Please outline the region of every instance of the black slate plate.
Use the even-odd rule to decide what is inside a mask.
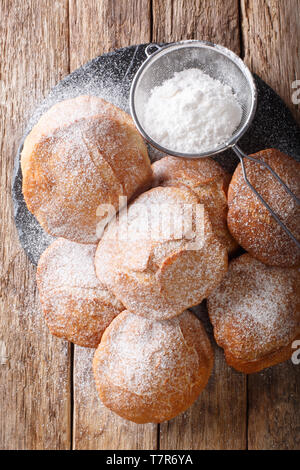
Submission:
[[[89,62],[66,77],[54,87],[47,97],[36,110],[28,125],[16,156],[12,187],[15,221],[21,244],[32,263],[36,265],[42,252],[50,243],[53,238],[45,233],[35,218],[27,209],[22,192],[22,176],[20,166],[20,154],[25,137],[43,113],[58,101],[84,94],[98,95],[129,112],[128,101],[131,82],[135,73],[146,57],[144,51],[147,44],[127,47],[98,57]],[[258,106],[255,118],[249,130],[238,143],[249,154],[265,148],[275,147],[300,161],[300,129],[295,122],[290,112],[278,95],[257,76],[255,78],[258,90]],[[215,157],[228,171],[233,172],[238,161],[233,151],[229,150]],[[151,160],[157,159],[157,153],[149,148]]]

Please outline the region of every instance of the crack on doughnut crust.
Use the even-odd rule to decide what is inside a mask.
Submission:
[[[127,309],[139,315],[154,319],[166,319],[178,315],[188,308],[198,304],[207,297],[224,275],[228,267],[227,251],[223,244],[215,236],[207,214],[204,209],[201,219],[201,227],[196,226],[196,210],[199,206],[198,199],[189,191],[182,188],[166,187],[157,187],[141,195],[129,206],[128,215],[121,212],[118,217],[109,224],[97,248],[95,260],[96,273],[101,283],[111,290]],[[157,232],[161,215],[159,210],[155,209],[155,204],[168,204],[188,205],[194,208],[191,226],[193,230],[192,241],[201,243],[202,247],[191,249],[189,234],[191,229],[184,224],[186,215],[184,211],[179,211],[181,215],[176,220],[176,229],[184,226],[184,232],[179,234],[178,230],[168,231],[173,222],[167,220],[163,233]],[[150,228],[145,224],[142,216],[136,216],[136,209],[140,204],[144,204],[147,209],[151,209],[151,223],[154,228],[154,234],[158,233],[158,240],[154,237]],[[128,239],[122,241],[122,223],[124,217],[128,228]],[[143,240],[135,240],[135,227],[143,227]]]
[[[197,160],[188,160],[170,156],[166,156],[153,164],[152,163],[154,186],[175,187],[187,189],[196,196],[199,202],[204,204],[207,210],[214,230],[219,239],[227,248],[230,253],[234,252],[238,246],[236,242],[231,235],[227,226],[227,214],[228,210],[227,203],[227,191],[230,179],[230,175],[224,171],[222,167],[211,158],[205,158]]]
[[[116,172],[113,169],[107,158],[105,158],[104,154],[101,153],[98,148],[94,147],[93,148],[89,145],[88,141],[84,136],[82,133],[82,138],[86,146],[90,158],[93,163],[99,170],[100,174],[102,174],[102,168],[94,157],[94,153],[92,152],[97,152],[98,156],[98,158],[103,158],[103,159],[109,167],[114,178],[118,183],[122,190],[119,195],[125,194],[124,186],[123,185],[120,180],[117,176]]]

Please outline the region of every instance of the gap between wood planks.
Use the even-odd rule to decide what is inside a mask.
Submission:
[[[184,6],[188,5],[184,0],[176,2],[167,0],[165,3],[169,6],[168,16],[163,10],[161,17],[157,21],[158,9],[158,0],[148,0],[150,28],[149,41],[154,42],[177,40],[186,37],[201,37],[202,30],[197,29],[198,24],[194,22],[200,20],[196,15],[200,11],[185,11]],[[265,74],[262,78],[268,77],[263,60],[263,56],[256,57],[256,50],[255,23],[252,19],[258,17],[259,12],[256,10],[261,10],[261,16],[264,16],[262,2],[258,2],[260,6],[254,5],[246,0],[235,1],[230,4],[234,4],[237,12],[237,18],[236,31],[238,36],[234,39],[230,39],[228,34],[228,47],[233,48],[250,66],[254,70]],[[245,411],[246,415],[245,432],[245,448],[249,447],[249,422],[250,417],[249,412],[249,391],[251,391],[255,382],[255,378],[250,380],[246,376],[245,381],[246,408]],[[71,348],[71,372],[72,376],[71,387],[71,441],[70,448],[74,447],[74,434],[75,429],[74,418],[74,371],[75,367],[74,362],[74,345]],[[217,31],[213,30],[213,21],[210,17],[207,23],[207,29],[203,28],[203,36],[220,43],[224,38],[224,31]],[[74,58],[76,66],[72,67],[72,58],[71,53],[73,49],[72,45],[75,40],[72,36],[70,12],[70,5],[72,0],[68,0],[69,38],[69,73],[73,68],[77,68],[76,58]],[[157,440],[156,445],[159,450],[162,441],[161,430],[161,426],[157,425]],[[207,13],[206,8],[209,4],[204,0],[201,4],[202,8],[201,13]],[[278,89],[278,80],[279,75],[274,80],[273,86]],[[263,28],[266,20],[260,17],[261,28]],[[182,21],[182,24],[172,22],[173,19],[178,20],[179,16]],[[288,99],[288,91],[286,86],[286,90],[283,94],[286,100]],[[124,46],[124,38],[123,36],[118,47]],[[275,69],[280,66],[272,64]],[[199,8],[200,2],[195,2]],[[109,34],[108,35],[108,41],[111,41]],[[159,7],[164,10],[164,5]],[[277,43],[277,49],[281,46]],[[110,49],[106,44],[105,48]],[[156,24],[153,23],[156,18]]]
[[[130,0],[120,12],[124,0],[88,0],[67,0],[45,1],[40,9],[37,0],[19,3],[14,0],[6,0],[3,4],[5,21],[1,22],[0,46],[3,53],[1,64],[1,77],[7,85],[7,108],[0,118],[3,125],[2,180],[4,189],[1,193],[1,212],[4,216],[5,224],[1,231],[3,241],[2,254],[3,272],[11,265],[3,280],[3,314],[0,322],[11,346],[9,368],[1,370],[5,375],[0,428],[0,433],[4,447],[38,448],[50,446],[60,448],[100,446],[119,450],[127,437],[127,430],[135,430],[128,445],[147,448],[148,444],[170,450],[189,445],[193,448],[212,448],[217,445],[233,448],[235,443],[252,448],[299,448],[300,443],[297,434],[299,423],[299,377],[290,362],[272,369],[264,374],[243,379],[228,370],[226,376],[224,359],[219,350],[216,355],[216,373],[195,407],[187,414],[159,427],[153,426],[146,436],[133,427],[127,426],[99,408],[98,422],[94,420],[97,403],[87,401],[87,408],[81,412],[84,402],[78,392],[78,374],[81,358],[77,348],[66,344],[50,335],[41,315],[34,315],[40,308],[36,294],[35,271],[22,251],[18,251],[17,233],[11,213],[10,178],[12,171],[12,157],[16,151],[16,139],[20,134],[25,120],[35,105],[57,81],[90,58],[117,47],[141,42],[178,40],[185,37],[206,38],[225,45],[238,53],[243,48],[246,62],[280,93],[290,105],[290,81],[299,70],[295,57],[298,42],[295,33],[297,21],[295,13],[300,1],[260,0],[239,2],[242,13],[237,14],[238,0],[229,0],[224,11],[222,0],[164,0]],[[87,440],[79,434],[86,425]],[[232,429],[225,433],[224,426],[236,428]],[[240,411],[243,416],[243,424],[238,417]],[[239,48],[241,36],[244,46]],[[40,360],[42,351],[46,360]],[[280,3],[280,15],[276,8]],[[215,419],[216,409],[220,415]]]
[[[74,437],[75,437],[75,427],[74,402],[74,396],[75,376],[74,378],[75,366],[74,362],[75,360],[74,351],[74,347],[72,344],[71,349],[71,372],[72,376],[71,383],[71,440],[70,448],[74,448],[76,445]],[[169,37],[165,37],[165,34],[159,35],[159,37],[155,37],[154,30],[154,4],[155,0],[149,0],[149,10],[150,32],[150,36],[149,38],[150,42],[156,41],[158,42],[163,41],[170,41],[173,39],[179,39],[174,37],[172,33]],[[72,40],[71,33],[72,35],[71,23],[70,4],[71,0],[69,0],[68,2],[69,34],[69,72],[73,71],[73,67],[71,66],[72,54]],[[161,440],[161,428],[160,424],[157,425],[156,446],[157,450],[161,449],[160,448]],[[242,35],[241,28],[241,24],[240,9],[238,12],[239,43],[241,44]],[[172,1],[169,6],[171,11],[169,11],[171,20],[173,19],[174,8],[179,8],[178,4],[174,6]],[[186,32],[185,30],[180,33],[182,37],[186,37]],[[197,35],[197,31],[194,31],[191,36],[193,38]],[[177,32],[177,25],[176,24],[174,28]],[[119,47],[121,47],[125,44],[119,44]],[[156,15],[157,13],[157,5],[156,3]],[[172,25],[170,33],[173,31]],[[184,9],[183,7],[181,13],[183,13]],[[246,422],[248,418],[245,416]]]

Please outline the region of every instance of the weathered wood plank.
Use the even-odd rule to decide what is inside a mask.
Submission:
[[[106,0],[100,2],[94,1],[70,0],[70,52],[71,70],[77,67],[98,55],[116,48],[150,41],[150,0],[132,0],[124,2],[113,2]],[[74,409],[73,446],[77,449],[155,449],[157,442],[157,425],[137,425],[126,421],[113,414],[102,405],[97,395],[91,369],[93,350],[75,347],[74,362]]]
[[[70,8],[68,17],[68,0],[30,0],[22,3],[11,0],[0,0],[0,130],[1,134],[0,251],[0,448],[36,449],[41,448],[64,449],[70,447],[70,372],[69,349],[67,344],[49,335],[40,313],[35,284],[35,271],[26,258],[18,243],[11,210],[10,183],[14,155],[26,121],[38,101],[44,96],[48,89],[68,72],[68,46],[70,38],[72,70],[98,54],[125,45],[151,40],[150,15],[150,0],[131,0],[127,2],[69,0]],[[214,373],[207,388],[193,407],[183,415],[161,426],[161,447],[166,449],[245,448],[246,442],[245,418],[246,378],[226,367],[221,350],[216,349],[216,361]],[[254,1],[241,0],[243,49],[248,65],[280,93],[300,121],[299,107],[291,103],[292,81],[300,78],[299,61],[299,14],[300,0],[281,2],[277,0]],[[300,417],[299,410],[300,375],[297,367],[287,363],[249,377],[249,410],[248,433],[249,449],[295,449],[300,447],[299,438]],[[75,347],[74,378],[74,447],[82,449],[96,448],[127,449],[156,448],[156,425],[136,426],[118,418],[103,407],[97,398],[90,369],[92,351]],[[223,1],[153,0],[153,41],[161,42],[190,38],[205,39],[223,44],[236,52],[240,53],[238,6],[238,0]]]
[[[70,445],[70,365],[68,344],[51,337],[45,324],[39,306],[35,283],[35,270],[26,257],[19,244],[12,214],[11,191],[11,178],[15,154],[27,120],[33,109],[53,84],[68,72],[68,13],[66,0],[55,1],[49,0],[41,2],[30,0],[23,2],[1,0],[0,5],[0,80],[0,133],[1,177],[0,210],[1,217],[0,230],[0,271],[0,382],[0,449],[68,449]]]
[[[289,361],[256,374],[250,375],[248,379],[248,398],[249,404],[248,433],[248,448],[252,450],[300,450],[300,365],[294,365]]]
[[[215,345],[215,364],[214,371],[207,386],[194,405],[183,414],[174,419],[160,426],[160,449],[168,449],[231,450],[245,450],[247,445],[246,418],[247,397],[246,386],[246,377],[232,370],[225,362],[223,352]]]
[[[284,100],[291,110],[300,124],[300,105],[292,103],[292,94],[296,91],[292,87],[292,82],[300,79],[300,63],[299,59],[300,49],[300,36],[299,32],[300,24],[300,0],[291,0],[287,1],[275,0],[259,0],[255,1],[241,0],[242,28],[243,45],[245,57],[245,61],[253,72],[255,72],[271,86]]]
[[[92,370],[92,361],[94,353],[94,349],[76,347],[74,361],[74,448],[79,449],[124,449],[129,450],[152,449],[156,449],[157,439],[157,426],[153,424],[139,425],[132,423],[121,418],[104,407],[99,398],[96,391]]]
[[[153,42],[171,42],[186,39],[198,39],[211,41],[225,46],[231,49],[238,54],[240,53],[239,24],[239,13],[238,0],[227,0],[226,3],[222,0],[167,0],[163,1],[157,0],[153,0]]]
[[[118,1],[104,0],[100,1],[94,0],[85,1],[81,0],[70,0],[70,30],[71,70],[75,69],[89,60],[103,53],[121,47],[150,41],[150,0],[136,0]]]
[[[227,450],[232,449],[239,450],[246,449],[247,432],[246,428],[247,418],[247,377],[235,371],[226,364],[223,351],[218,347],[212,337],[212,330],[208,320],[206,309],[203,304],[193,309],[204,323],[210,335],[215,354],[215,363],[213,373],[206,387],[193,406],[183,414],[168,422],[160,425],[160,449],[203,449]]]
[[[165,449],[246,449],[246,431],[247,397],[246,378],[230,369],[225,363],[222,351],[215,346],[215,352],[216,356],[214,372],[207,387],[190,410],[177,418],[160,426],[160,448]],[[239,11],[238,2],[234,0],[226,2],[226,15],[224,11],[224,2],[219,0],[214,1],[198,0],[191,2],[187,0],[168,0],[164,2],[153,0],[153,42],[165,42],[186,39],[202,39],[221,44],[240,54],[239,23]]]
[[[300,25],[300,0],[292,0],[285,2],[274,0],[255,1],[241,0],[242,32],[245,60],[252,71],[257,73],[279,93],[300,123],[300,106],[292,103],[292,93],[296,90],[292,89],[292,82],[300,77],[300,65],[299,61],[300,45],[299,29]],[[294,366],[289,362],[248,377],[249,420],[248,425],[248,443],[250,449],[299,449],[300,411],[300,379],[299,366]]]

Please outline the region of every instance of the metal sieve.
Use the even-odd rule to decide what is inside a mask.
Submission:
[[[257,93],[255,84],[252,74],[244,63],[236,54],[224,47],[204,41],[188,40],[167,45],[162,47],[156,44],[150,44],[145,48],[146,59],[137,72],[133,80],[130,92],[130,104],[131,114],[137,128],[144,138],[154,147],[164,153],[178,157],[191,159],[211,156],[230,148],[236,153],[240,160],[244,179],[247,184],[256,195],[278,223],[300,248],[300,243],[294,236],[260,194],[256,190],[248,179],[244,162],[245,157],[267,168],[296,202],[300,206],[300,201],[268,164],[245,153],[237,146],[237,142],[250,126],[255,114],[257,102]],[[144,110],[152,89],[172,77],[176,73],[190,68],[197,68],[214,78],[229,86],[234,93],[242,108],[242,119],[234,133],[225,143],[201,153],[181,153],[165,147],[154,141],[148,133],[144,125]]]

